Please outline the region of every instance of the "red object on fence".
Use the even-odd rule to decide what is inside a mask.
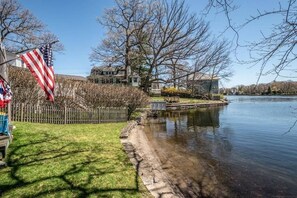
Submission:
[[[2,79],[0,79],[0,108],[4,108],[11,100],[12,96],[12,94],[9,84]]]

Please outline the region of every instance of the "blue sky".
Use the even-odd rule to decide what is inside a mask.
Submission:
[[[59,37],[65,48],[64,54],[55,54],[55,60],[54,65],[55,69],[55,73],[64,74],[85,76],[89,75],[92,66],[89,60],[89,56],[91,52],[91,48],[99,44],[104,35],[104,28],[100,26],[96,19],[103,15],[104,9],[111,7],[115,4],[112,0],[49,0],[20,0],[21,5],[28,9],[40,20],[47,25],[48,29]],[[241,23],[251,15],[256,14],[257,9],[268,9],[276,5],[277,0],[260,0],[262,1],[252,0],[247,1],[241,0],[237,2],[242,6],[237,11],[232,14],[233,20],[237,23]],[[229,87],[244,84],[251,84],[256,83],[257,79],[256,75],[259,73],[259,67],[248,68],[251,65],[244,65],[234,62],[232,65],[234,75],[229,82],[223,82],[225,87]],[[267,29],[274,19],[270,18],[255,23],[241,33],[241,40],[253,40],[258,38],[259,32],[259,27]],[[211,29],[214,35],[219,35],[224,29],[227,22],[225,17],[221,14],[210,13],[206,19],[210,21]],[[206,1],[200,0],[185,0],[192,12],[200,13],[204,6]],[[232,31],[228,31],[222,36],[228,39],[232,39],[234,35]],[[274,76],[261,77],[261,82],[269,82],[273,80]],[[240,50],[238,55],[243,58],[248,58],[247,52]]]

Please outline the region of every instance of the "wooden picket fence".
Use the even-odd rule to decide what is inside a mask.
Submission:
[[[42,106],[44,105],[37,105],[12,103],[10,108],[4,108],[0,109],[0,111],[5,112],[10,115],[11,121],[30,122],[40,123],[61,124],[71,124],[94,123],[99,123],[116,122],[127,121],[128,113],[127,108],[108,108],[86,109],[80,109],[68,108],[67,106],[61,107],[50,105]]]

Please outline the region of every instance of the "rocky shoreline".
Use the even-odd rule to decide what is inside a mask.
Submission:
[[[195,171],[189,171],[193,174],[200,174],[204,176],[201,179],[201,183],[198,183],[192,180],[174,167],[174,161],[186,160],[179,156],[174,156],[170,159],[159,158],[162,151],[156,149],[152,142],[149,141],[144,129],[144,125],[147,119],[147,115],[151,115],[151,112],[146,112],[136,121],[130,121],[126,127],[122,131],[120,137],[122,145],[130,160],[134,166],[138,174],[141,178],[145,186],[154,197],[222,197],[226,197],[228,193],[217,183],[217,180],[210,170],[204,167],[209,166],[201,161],[202,162],[192,162],[199,167],[195,167]],[[200,104],[190,104],[174,105],[178,109],[184,109],[202,107],[209,107],[227,105],[227,101],[221,101],[216,103]]]
[[[143,130],[143,126],[139,125],[136,121],[131,121],[122,131],[120,136],[122,145],[130,160],[134,166],[138,174],[141,178],[144,184],[151,194],[155,197],[171,197],[184,197],[182,193],[175,186],[171,184],[168,178],[168,175],[163,171],[161,163],[159,159],[154,151],[151,147],[149,142]]]
[[[134,121],[128,123],[128,126],[122,131],[125,135],[120,139],[124,149],[142,181],[153,197],[162,197],[166,198],[183,197],[228,197],[228,193],[218,182],[210,166],[202,161],[191,161],[191,159],[186,159],[179,155],[173,156],[169,159],[159,158],[160,152],[162,153],[162,151],[154,149],[152,144],[147,137],[144,130],[144,126],[139,125]],[[186,175],[173,165],[178,161],[184,161],[187,160],[187,163],[181,163],[181,166],[188,166],[189,174]],[[201,175],[201,181],[199,182],[193,181],[190,177],[191,174],[196,174]],[[191,163],[195,164],[195,168],[191,167]],[[125,129],[131,129],[129,132]]]

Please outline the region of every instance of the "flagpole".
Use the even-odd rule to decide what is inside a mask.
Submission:
[[[4,62],[0,63],[0,67],[1,66],[10,62],[18,59],[20,57],[16,57],[16,58],[11,59]],[[35,49],[36,47],[32,48],[30,48],[25,50],[19,51],[21,52],[16,53],[16,55],[24,53],[31,50]],[[56,43],[60,41],[59,40],[55,40],[57,41],[54,41],[47,44],[51,44],[51,45]]]

